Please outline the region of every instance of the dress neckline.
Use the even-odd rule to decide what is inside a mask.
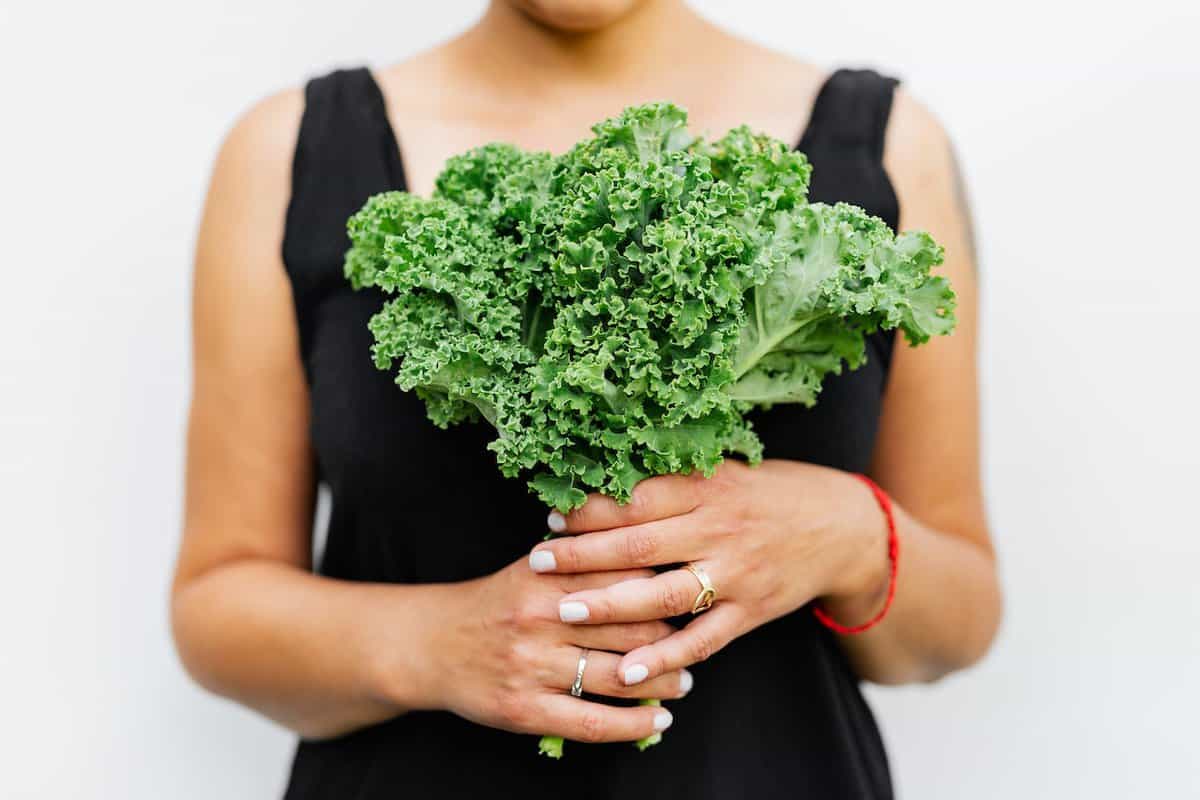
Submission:
[[[382,144],[388,150],[384,155],[388,171],[389,182],[396,190],[407,191],[408,187],[403,154],[397,133],[389,115],[386,98],[373,70],[368,67],[362,67],[370,92],[370,114],[382,133]],[[817,117],[822,96],[832,80],[843,70],[839,69],[831,72],[824,77],[810,104],[808,116],[798,139],[793,145],[793,149],[803,152],[806,144],[810,139],[814,123]]]

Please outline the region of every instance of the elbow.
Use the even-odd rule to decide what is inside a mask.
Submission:
[[[881,663],[877,661],[865,666],[862,676],[873,683],[884,686],[897,686],[915,684],[935,684],[947,677],[975,666],[985,658],[996,640],[1002,622],[1003,604],[998,582],[992,581],[989,587],[965,613],[946,620],[947,627],[945,636],[934,637],[935,643],[923,638],[923,643],[900,647],[892,651],[892,657]]]
[[[219,585],[221,570],[214,570],[187,576],[177,576],[170,595],[169,620],[174,647],[183,670],[192,681],[210,693],[239,702],[236,674],[238,667],[241,634],[236,623],[237,613],[223,602],[224,587]]]
[[[177,568],[169,599],[169,622],[175,651],[186,674],[203,689],[220,696],[239,701],[238,686],[243,682],[248,665],[253,665],[254,614],[249,614],[243,599],[247,595],[242,578],[247,558],[230,558],[198,568]]]
[[[206,644],[208,638],[202,610],[188,584],[177,584],[172,591],[169,607],[169,615],[172,638],[177,656],[184,671],[193,682],[211,693],[226,696],[213,659],[208,656],[210,649]]]
[[[985,591],[976,609],[974,624],[965,626],[969,633],[963,639],[958,658],[947,674],[974,666],[983,660],[990,651],[999,633],[1003,618],[1003,596],[997,573],[993,570]]]
[[[176,652],[182,667],[190,679],[206,691],[255,711],[306,739],[315,740],[333,739],[354,731],[374,718],[362,718],[320,702],[309,692],[279,674],[280,661],[263,642],[263,625],[270,625],[247,611],[246,605],[228,601],[240,593],[224,579],[229,574],[220,570],[211,570],[177,580],[171,592],[169,608],[170,627]]]
[[[934,684],[951,675],[966,670],[979,664],[991,650],[999,633],[1003,617],[1003,600],[998,581],[993,580],[968,620],[964,620],[960,629],[964,635],[954,637],[947,647],[928,663],[924,672],[915,682]]]

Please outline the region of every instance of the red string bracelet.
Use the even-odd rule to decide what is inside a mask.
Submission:
[[[865,475],[854,474],[870,488],[886,518],[888,531],[889,581],[886,599],[882,608],[871,620],[856,626],[845,626],[833,620],[826,611],[816,604],[812,605],[814,614],[822,624],[839,634],[847,635],[860,633],[868,630],[883,620],[892,606],[896,589],[899,552],[899,545],[891,499],[877,484]]]

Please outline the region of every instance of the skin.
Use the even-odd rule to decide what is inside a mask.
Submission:
[[[670,714],[651,707],[617,707],[567,696],[580,646],[594,649],[583,688],[601,696],[676,698],[692,684],[685,669],[754,627],[819,598],[834,617],[848,624],[871,617],[887,589],[884,520],[871,494],[852,475],[797,462],[769,461],[754,470],[730,462],[711,480],[665,476],[642,483],[626,508],[597,497],[561,523],[572,536],[537,546],[555,554],[554,571],[536,573],[527,554],[500,572],[461,584],[393,585],[341,581],[311,574],[314,456],[308,434],[309,406],[288,282],[279,256],[302,94],[294,89],[262,101],[235,125],[218,155],[199,236],[194,285],[194,387],[189,422],[184,534],[172,594],[172,623],[181,660],[197,681],[314,739],[338,735],[417,709],[444,709],[495,728],[588,741],[635,741],[670,723]],[[411,191],[428,194],[441,163],[452,154],[493,139],[560,152],[587,133],[589,124],[632,103],[667,97],[689,108],[695,129],[719,133],[741,122],[790,142],[798,138],[824,74],[814,67],[730,37],[673,0],[495,1],[477,25],[447,44],[377,73],[403,150]],[[944,270],[959,293],[959,331],[919,349],[896,349],[870,474],[894,497],[903,555],[895,606],[881,626],[841,642],[863,678],[888,683],[933,679],[981,658],[999,625],[1000,598],[980,491],[975,357],[977,300],[967,212],[956,197],[956,172],[948,139],[931,115],[902,90],[894,105],[884,158],[903,207],[902,226],[928,229],[948,249]],[[689,560],[703,564],[721,593],[717,604],[677,633],[661,620],[689,609],[699,585],[689,573],[647,568]],[[587,620],[562,622],[563,602],[584,603]],[[628,669],[645,664],[647,678],[627,684]]]

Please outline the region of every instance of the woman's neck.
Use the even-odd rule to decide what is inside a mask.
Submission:
[[[683,0],[645,0],[620,19],[601,29],[588,32],[573,32],[547,27],[504,0],[494,0],[478,23],[460,38],[455,49],[465,65],[478,75],[489,75],[508,90],[545,97],[574,89],[615,85],[682,68],[703,59],[704,43],[724,36],[718,30],[689,8]]]

